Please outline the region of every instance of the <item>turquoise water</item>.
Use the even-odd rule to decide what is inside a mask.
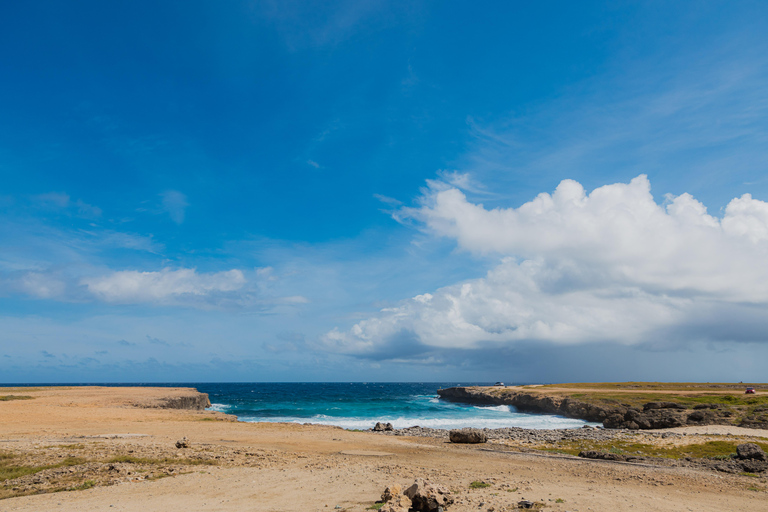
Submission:
[[[486,428],[519,427],[536,429],[577,428],[588,424],[584,421],[557,416],[517,412],[512,406],[475,406],[453,403],[438,399],[436,389],[467,384],[447,383],[248,383],[206,384],[186,384],[209,394],[213,410],[236,415],[241,422],[286,422],[334,425],[349,429],[369,429],[378,421],[392,423],[395,428],[416,426],[447,429],[467,427]]]

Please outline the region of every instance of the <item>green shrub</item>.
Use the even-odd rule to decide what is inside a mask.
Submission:
[[[68,490],[84,490],[89,489],[95,486],[96,482],[93,480],[86,480],[86,481],[79,485],[71,488]]]

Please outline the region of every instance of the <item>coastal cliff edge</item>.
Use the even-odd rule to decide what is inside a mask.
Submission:
[[[768,417],[760,407],[746,407],[717,403],[720,397],[713,397],[710,403],[681,403],[672,395],[665,396],[665,401],[638,402],[639,395],[626,395],[634,399],[634,403],[593,403],[561,393],[551,393],[533,388],[495,386],[489,387],[472,386],[447,388],[436,391],[440,398],[450,401],[476,405],[510,405],[521,411],[560,415],[566,417],[601,423],[607,428],[654,429],[707,425],[733,425],[755,428],[765,428],[768,424]],[[589,397],[590,393],[579,393],[580,397],[585,396]]]

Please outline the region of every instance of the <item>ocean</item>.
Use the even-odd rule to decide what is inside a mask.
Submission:
[[[523,413],[510,406],[475,406],[448,402],[437,397],[437,389],[459,385],[490,385],[488,383],[231,383],[173,384],[194,387],[203,392],[208,393],[214,410],[236,415],[240,422],[285,422],[333,425],[348,429],[370,429],[377,422],[390,422],[396,428],[416,426],[446,429],[469,427],[482,428],[518,427],[535,429],[578,428],[588,423],[580,420],[551,415]]]

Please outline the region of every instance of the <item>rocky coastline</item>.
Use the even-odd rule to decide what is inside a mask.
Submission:
[[[587,426],[577,429],[528,429],[515,427],[490,429],[477,429],[489,443],[488,449],[494,451],[506,451],[511,450],[526,453],[572,457],[552,449],[543,451],[541,447],[553,447],[563,442],[580,444],[633,443],[643,443],[654,445],[661,443],[685,443],[686,439],[695,442],[701,438],[724,437],[728,436],[702,436],[683,433],[645,431],[640,434],[637,430],[619,429],[609,429]],[[579,458],[626,463],[643,464],[655,466],[697,468],[735,474],[746,472],[764,474],[768,473],[768,457],[757,445],[749,445],[755,447],[755,454],[743,455],[740,448],[737,454],[730,457],[694,457],[672,458],[641,455],[630,453],[615,453],[603,450],[584,450],[577,454]],[[384,435],[443,439],[447,442],[455,442],[451,437],[452,431],[414,426],[406,428],[387,430],[370,430]]]
[[[734,425],[733,411],[720,404],[698,404],[692,407],[683,404],[671,402],[647,402],[642,407],[602,405],[594,404],[566,396],[552,395],[536,391],[531,392],[510,390],[505,388],[491,387],[454,387],[437,390],[440,399],[475,405],[510,405],[521,411],[559,415],[591,422],[602,423],[605,428],[616,429],[644,430],[707,425]],[[763,423],[746,423],[742,421],[739,426],[758,428],[766,428]]]
[[[169,397],[162,400],[160,404],[157,405],[158,408],[169,409],[203,410],[211,406],[209,395],[206,393],[195,392],[193,395]]]

